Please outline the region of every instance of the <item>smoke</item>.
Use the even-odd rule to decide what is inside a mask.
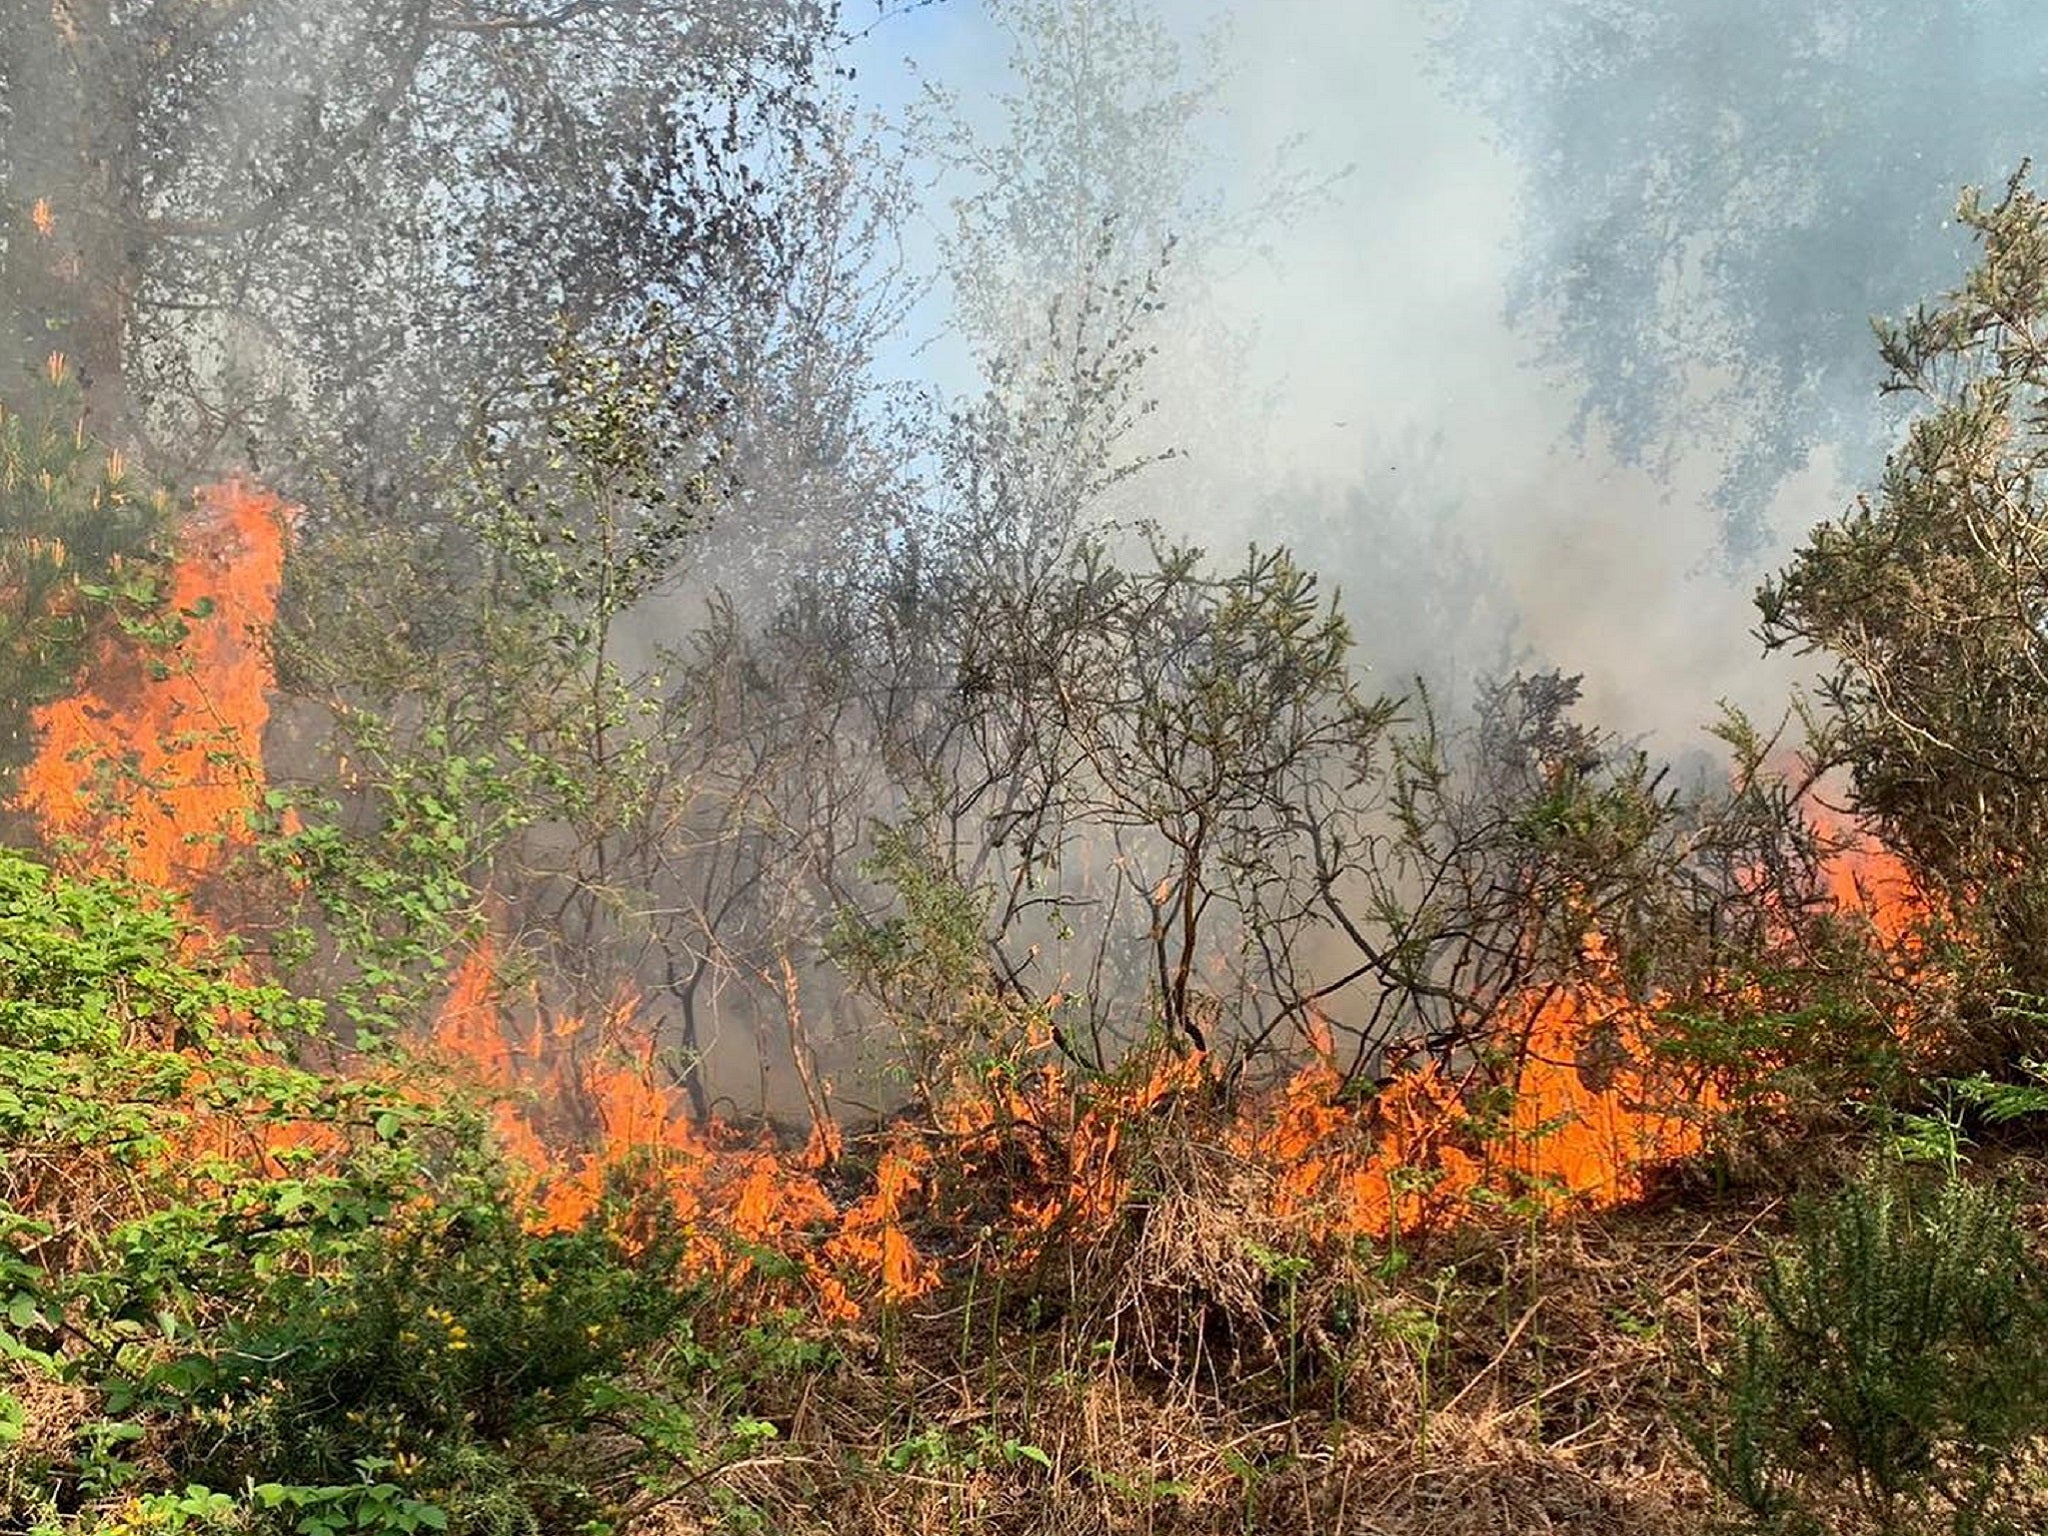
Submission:
[[[1179,455],[1143,475],[1122,513],[1152,517],[1226,556],[1247,540],[1294,542],[1345,595],[1365,659],[1388,688],[1417,672],[1448,692],[1503,664],[1550,665],[1585,674],[1588,710],[1608,724],[1682,751],[1724,698],[1772,717],[1807,667],[1759,653],[1749,595],[1757,578],[1870,477],[1893,420],[1880,409],[1869,314],[1904,309],[1960,276],[1958,241],[1941,219],[1960,182],[2004,175],[2019,147],[2011,118],[2020,75],[2000,35],[2024,42],[2041,28],[2007,7],[1975,4],[1952,40],[1902,6],[1849,15],[1827,6],[1460,7],[1429,0],[1263,0],[1254,13],[1187,3],[1143,7],[1179,45],[1180,85],[1202,97],[1191,131],[1202,152],[1188,185],[1145,193],[1179,220],[1141,442]],[[863,85],[889,111],[936,79],[995,124],[1001,91],[1029,86],[1000,67],[1014,22],[1034,6],[944,6],[874,40]],[[959,349],[901,360],[958,394],[973,386]],[[1126,5],[1065,6],[1099,30],[1130,26]],[[1227,27],[1207,84],[1201,40]],[[962,185],[939,174],[931,201],[941,211]],[[952,215],[935,210],[928,229],[939,247]],[[1177,146],[1160,146],[1159,175],[1180,163]],[[1301,195],[1274,198],[1289,174]],[[889,60],[914,54],[916,77]],[[1930,59],[1916,83],[1908,55]]]
[[[907,138],[923,214],[899,221],[905,191],[855,131],[741,122],[742,152],[691,126],[742,63],[808,90],[813,8],[686,7],[649,49],[616,48],[624,11],[510,44],[427,30],[406,50],[385,0],[335,10],[272,0],[225,29],[166,32],[176,69],[88,79],[56,68],[51,25],[25,17],[0,32],[0,167],[13,208],[54,195],[59,245],[107,268],[65,285],[24,227],[5,231],[12,334],[51,281],[85,308],[74,338],[38,323],[21,359],[59,345],[92,370],[123,345],[154,411],[205,397],[200,442],[291,480],[281,444],[252,437],[265,412],[298,415],[323,459],[375,481],[468,422],[479,383],[503,390],[546,349],[557,310],[629,317],[653,290],[687,302],[748,425],[744,483],[707,567],[769,587],[839,523],[914,517],[888,461],[899,450],[850,404],[865,369],[961,403],[1079,271],[1162,284],[1133,454],[1169,455],[1119,495],[1117,515],[1151,518],[1226,555],[1250,538],[1295,542],[1346,595],[1366,659],[1389,688],[1416,672],[1453,692],[1475,673],[1519,660],[1586,673],[1590,704],[1620,727],[1684,739],[1723,694],[1767,708],[1784,689],[1748,637],[1747,587],[1873,470],[1886,433],[1865,317],[1911,306],[1960,270],[1943,208],[1960,182],[2002,177],[2045,124],[2038,84],[2048,25],[2020,0],[1970,0],[1937,19],[1915,4],[1541,0],[1264,0],[1235,14],[1213,0],[950,0],[866,17],[851,7],[850,98]],[[1087,72],[1101,109],[1006,131],[1005,97],[1042,97]],[[757,271],[720,268],[709,232],[793,226],[810,222]],[[63,157],[93,93],[123,104],[99,125],[105,187]],[[1033,78],[1009,67],[1014,39],[1035,26],[1060,38]],[[300,189],[251,234],[249,185]],[[949,93],[961,141],[934,134],[930,90]],[[1029,220],[1034,203],[1107,215],[1049,227]],[[548,109],[517,119],[487,105],[522,91]],[[950,258],[955,278],[912,305],[919,278]],[[85,292],[129,295],[131,314],[84,306]],[[706,190],[728,195],[727,225],[703,223]],[[151,232],[132,253],[106,232]]]

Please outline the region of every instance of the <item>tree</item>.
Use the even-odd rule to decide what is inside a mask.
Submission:
[[[563,959],[599,949],[621,846],[650,792],[645,736],[660,700],[622,631],[635,610],[674,586],[686,547],[708,516],[721,484],[716,417],[695,412],[704,392],[692,359],[658,311],[639,331],[602,348],[567,338],[526,386],[525,427],[485,430],[429,484],[433,515],[409,527],[371,510],[338,502],[290,578],[274,646],[281,684],[297,707],[294,758],[337,767],[315,770],[290,847],[365,974],[401,981],[397,954],[444,965],[448,924],[476,917],[486,886]],[[597,975],[599,1001],[617,977]]]
[[[2026,186],[2024,167],[1994,205],[1966,192],[1957,215],[1981,244],[1981,256],[1961,287],[1903,323],[1878,328],[1890,389],[1916,398],[1921,406],[1874,495],[1814,530],[1789,565],[1758,594],[1766,644],[1827,652],[1836,665],[1824,688],[1828,750],[1851,774],[1855,805],[1931,893],[1978,938],[2005,984],[2033,993],[2048,991],[2048,871],[2035,852],[2048,844],[2048,206]]]
[[[933,83],[914,122],[923,155],[939,167],[951,214],[940,252],[958,336],[982,366],[989,393],[978,406],[1056,448],[1037,461],[1039,490],[1024,509],[1039,517],[1148,517],[1187,537],[1198,531],[1178,520],[1198,506],[1204,533],[1223,515],[1247,510],[1266,479],[1260,474],[1262,423],[1244,388],[1245,338],[1226,323],[1215,290],[1323,186],[1283,152],[1266,171],[1262,195],[1241,203],[1219,194],[1207,172],[1229,72],[1229,35],[1220,23],[1186,39],[1157,0],[989,0],[983,18],[1008,67],[1001,89],[973,104]]]
[[[1878,462],[1896,424],[1871,414],[1866,317],[1901,311],[1954,266],[1958,235],[1940,216],[1955,187],[2001,174],[2048,129],[2037,79],[2048,50],[2048,16],[2024,0],[1963,0],[1936,10],[1909,0],[1731,0],[1707,7],[1676,0],[1537,0],[1507,5],[1466,2],[1451,7],[1443,45],[1463,89],[1493,118],[1526,177],[1521,259],[1509,306],[1581,388],[1581,422],[1598,424],[1624,458],[1657,466],[1675,452],[1704,447],[1725,456],[1720,496],[1734,552],[1755,554],[1771,493],[1817,451],[1842,449],[1851,475]]]
[[[914,518],[912,471],[928,441],[927,401],[878,384],[876,358],[895,339],[930,279],[907,266],[901,225],[910,210],[907,162],[854,124],[841,124],[828,140],[769,172],[788,188],[772,280],[752,316],[753,338],[741,351],[744,366],[719,379],[731,404],[725,420],[730,473],[726,504],[697,549],[700,564],[750,615],[765,616],[796,582],[872,561]]]
[[[146,441],[163,469],[206,470],[229,458],[271,474],[315,457],[365,488],[403,487],[416,440],[445,453],[548,353],[560,320],[618,328],[656,299],[687,313],[705,351],[749,346],[747,315],[779,295],[767,253],[778,249],[781,199],[799,189],[761,176],[763,160],[829,135],[816,98],[832,13],[813,0],[736,7],[690,0],[255,0],[231,5],[92,0],[10,7],[0,25],[0,378],[61,349],[83,373],[97,433],[126,448]]]
[[[1305,879],[1319,831],[1372,789],[1380,740],[1396,716],[1397,702],[1365,695],[1350,664],[1350,631],[1315,584],[1284,552],[1251,551],[1240,569],[1215,576],[1200,569],[1198,550],[1155,547],[1149,566],[1113,578],[1099,590],[1107,603],[1100,622],[1074,635],[1053,682],[1076,771],[1058,791],[1073,797],[1067,814],[1084,835],[1106,836],[1116,850],[1117,877],[1143,918],[1154,993],[1167,1028],[1199,1049],[1210,1045],[1195,980],[1202,973],[1222,1005],[1240,986],[1257,997],[1252,1017],[1290,1008],[1301,986],[1302,950],[1319,917],[1313,884]]]

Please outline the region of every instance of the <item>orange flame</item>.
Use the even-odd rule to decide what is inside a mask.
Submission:
[[[63,865],[88,873],[120,873],[151,887],[192,891],[249,837],[251,818],[264,801],[261,740],[268,721],[271,673],[260,636],[276,612],[289,510],[273,495],[237,481],[203,490],[166,593],[168,611],[183,616],[185,630],[166,647],[131,636],[109,636],[81,692],[33,712],[41,744],[23,778],[17,804],[35,815]]]
[[[1711,1085],[1690,1084],[1667,1072],[1652,1054],[1658,998],[1633,1003],[1619,986],[1596,939],[1589,943],[1590,980],[1530,992],[1512,1002],[1494,1026],[1498,1052],[1509,1059],[1497,1103],[1486,1103],[1487,1075],[1476,1070],[1461,1078],[1434,1062],[1404,1072],[1363,1107],[1341,1104],[1337,1073],[1319,1061],[1290,1082],[1276,1111],[1241,1138],[1275,1169],[1276,1205],[1283,1216],[1315,1213],[1342,1234],[1387,1237],[1472,1220],[1510,1203],[1533,1202],[1537,1209],[1605,1208],[1642,1198],[1650,1170],[1699,1155],[1720,1102]]]
[[[1308,1063],[1279,1089],[1224,1105],[1213,1063],[1202,1054],[1162,1054],[1145,1075],[1077,1084],[1056,1063],[1044,1030],[1028,1031],[1027,1059],[955,1088],[925,1128],[898,1126],[880,1141],[864,1192],[838,1202],[820,1178],[841,1156],[837,1133],[815,1127],[808,1147],[785,1149],[689,1121],[679,1093],[657,1080],[651,1049],[623,1045],[639,1022],[625,1002],[603,1028],[608,1053],[545,1069],[506,1050],[501,1022],[477,1029],[471,983],[456,986],[440,1034],[484,1076],[536,1084],[535,1103],[585,1099],[597,1107],[595,1135],[580,1143],[541,1133],[530,1113],[504,1140],[531,1170],[536,1225],[572,1226],[599,1214],[608,1176],[627,1167],[654,1168],[695,1240],[695,1263],[729,1278],[748,1275],[762,1250],[778,1251],[824,1317],[854,1318],[875,1302],[906,1302],[944,1283],[950,1252],[1028,1262],[1057,1238],[1085,1242],[1104,1235],[1148,1198],[1140,1129],[1161,1121],[1168,1136],[1205,1135],[1262,1175],[1267,1211],[1311,1240],[1396,1239],[1494,1215],[1611,1207],[1643,1197],[1656,1169],[1700,1155],[1727,1102],[1713,1081],[1681,1072],[1659,1054],[1665,996],[1632,997],[1603,935],[1589,929],[1573,977],[1511,998],[1493,1021],[1487,1046],[1461,1071],[1433,1061],[1401,1071],[1369,1096],[1349,1092],[1324,1032]],[[1927,907],[1897,859],[1865,840],[1838,856],[1827,877],[1845,910],[1865,914],[1886,946],[1909,945]]]
[[[577,1022],[545,1052],[510,1049],[505,1012],[490,990],[491,949],[485,945],[460,968],[436,1032],[436,1046],[480,1083],[524,1095],[501,1110],[500,1143],[523,1171],[531,1225],[560,1231],[602,1216],[606,1191],[619,1174],[655,1180],[690,1233],[693,1264],[732,1280],[749,1276],[763,1251],[779,1252],[822,1316],[852,1318],[874,1302],[906,1302],[942,1284],[945,1265],[917,1241],[948,1199],[996,1196],[1005,1202],[987,1231],[1013,1260],[1027,1261],[1058,1234],[1083,1240],[1108,1232],[1138,1195],[1133,1131],[1183,1104],[1216,1105],[1214,1066],[1200,1054],[1167,1056],[1142,1079],[1073,1086],[1054,1063],[961,1086],[927,1132],[900,1126],[881,1143],[866,1190],[842,1204],[821,1183],[821,1148],[780,1148],[720,1126],[693,1126],[682,1094],[660,1081],[651,1049],[627,1043],[640,1020],[626,997],[596,1032]],[[1316,1237],[1395,1236],[1480,1217],[1522,1200],[1540,1209],[1612,1205],[1640,1197],[1650,1168],[1699,1153],[1718,1102],[1712,1092],[1671,1079],[1650,1049],[1657,1000],[1630,1002],[1597,935],[1586,944],[1586,980],[1517,1000],[1496,1027],[1507,1092],[1486,1116],[1466,1082],[1434,1063],[1410,1070],[1368,1100],[1351,1097],[1325,1054],[1281,1088],[1194,1128],[1268,1174],[1271,1213]],[[580,1138],[542,1106],[591,1104],[595,1117]]]
[[[620,1182],[662,1195],[687,1235],[689,1261],[698,1271],[740,1281],[756,1271],[761,1254],[780,1251],[803,1278],[812,1301],[829,1317],[857,1317],[861,1308],[834,1266],[852,1269],[854,1285],[891,1296],[916,1294],[926,1277],[899,1225],[898,1208],[916,1180],[907,1169],[890,1172],[867,1203],[842,1214],[816,1175],[832,1144],[813,1136],[814,1146],[793,1152],[740,1136],[724,1126],[697,1127],[680,1090],[664,1080],[650,1043],[635,1036],[641,1021],[636,997],[626,991],[596,1025],[574,1018],[520,1050],[506,1043],[512,1012],[496,981],[495,947],[486,940],[459,967],[433,1033],[433,1049],[442,1061],[496,1098],[498,1144],[518,1171],[529,1227],[541,1232],[574,1230],[607,1217],[606,1195]]]
[[[1842,912],[1865,916],[1883,947],[1894,951],[1914,948],[1917,934],[1933,914],[1933,904],[1921,889],[1902,859],[1861,828],[1842,828],[1835,833],[1842,844],[1827,861],[1823,872],[1831,898]]]
[[[977,1201],[1004,1253],[1028,1260],[1059,1235],[1085,1241],[1108,1231],[1142,1200],[1140,1129],[1192,1105],[1193,1127],[1260,1172],[1272,1214],[1313,1237],[1397,1237],[1498,1211],[1610,1206],[1642,1196],[1654,1167],[1699,1154],[1721,1104],[1713,1089],[1675,1076],[1655,1052],[1661,997],[1631,998],[1598,932],[1588,934],[1577,976],[1511,999],[1492,1023],[1487,1049],[1463,1072],[1433,1062],[1401,1071],[1369,1097],[1349,1093],[1327,1043],[1280,1089],[1223,1103],[1213,1063],[1202,1054],[1166,1055],[1133,1079],[1076,1084],[1054,1063],[1044,1031],[1033,1031],[1025,1061],[956,1089],[925,1128],[899,1127],[873,1147],[874,1169],[855,1194],[833,1194],[847,1159],[838,1129],[821,1117],[801,1150],[691,1119],[685,1097],[663,1071],[636,1000],[626,992],[603,1015],[543,1029],[502,993],[496,947],[486,941],[463,960],[427,1042],[427,1054],[494,1099],[495,1128],[535,1230],[562,1231],[613,1218],[608,1195],[623,1183],[666,1199],[698,1270],[730,1280],[796,1288],[826,1318],[923,1296],[946,1279],[946,1259],[917,1238],[963,1199]],[[191,890],[245,842],[265,789],[260,754],[271,680],[258,636],[274,615],[288,511],[267,493],[231,483],[204,492],[170,583],[169,602],[190,621],[168,648],[110,638],[80,695],[35,713],[42,744],[19,795],[75,866]],[[1837,899],[1893,946],[1908,944],[1927,908],[1897,859],[1867,842],[1847,849],[1828,870]],[[226,1151],[233,1127],[206,1126]],[[288,1136],[257,1155],[289,1151]]]

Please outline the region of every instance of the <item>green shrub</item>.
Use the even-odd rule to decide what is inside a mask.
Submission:
[[[364,1465],[391,1469],[394,1480],[456,1514],[456,1529],[568,1529],[599,1516],[602,1493],[629,1492],[634,1457],[611,1457],[629,1475],[624,1486],[607,1489],[578,1464],[577,1437],[587,1432],[633,1358],[688,1326],[690,1295],[672,1282],[677,1258],[669,1242],[628,1255],[600,1232],[537,1236],[524,1231],[503,1192],[478,1179],[444,1188],[436,1202],[380,1227],[338,1261],[280,1281],[259,1306],[210,1335],[202,1347],[165,1360],[148,1379],[148,1399],[154,1412],[181,1425],[178,1475],[214,1487],[240,1487],[250,1480],[317,1486],[350,1483]]]
[[[1694,1436],[1710,1474],[1759,1532],[1839,1531],[1851,1515],[1882,1531],[1976,1532],[2006,1529],[2020,1458],[2030,1439],[2048,1428],[2048,1279],[2026,1250],[2010,1200],[1997,1191],[1956,1179],[1918,1188],[1900,1173],[1853,1183],[1830,1198],[1801,1206],[1792,1243],[1773,1258],[1761,1281],[1763,1309],[1747,1321],[1716,1376],[1713,1419]]]
[[[620,1187],[603,1218],[581,1232],[529,1233],[480,1108],[443,1080],[353,1068],[316,1034],[323,1009],[275,988],[248,985],[229,958],[181,925],[172,906],[104,882],[70,881],[0,848],[0,1529],[434,1532],[504,1536],[588,1527],[718,1435],[698,1433],[693,1391],[703,1358],[688,1342],[695,1294],[677,1280],[682,1239],[664,1202]]]
[[[1813,531],[1784,571],[1758,592],[1762,638],[1770,648],[1827,652],[1835,666],[1821,688],[1823,729],[1811,748],[1818,760],[1849,769],[1854,810],[1952,924],[1959,948],[2006,985],[2048,992],[2048,865],[2024,854],[2048,841],[2048,799],[2037,790],[2048,767],[2048,691],[2040,686],[2048,649],[2040,619],[2048,581],[2048,438],[2040,429],[2048,399],[2048,352],[2038,340],[2048,306],[2048,203],[2028,187],[2024,163],[1995,202],[1967,188],[1955,214],[1982,252],[1958,288],[1900,322],[1877,324],[1887,392],[1915,395],[1923,405],[1890,455],[1876,492]],[[1995,1010],[1965,1009],[1943,1041],[1961,1062],[2001,1068],[2041,1043]]]

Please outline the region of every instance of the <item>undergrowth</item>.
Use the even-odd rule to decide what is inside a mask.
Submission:
[[[1062,1176],[1046,1124],[996,1119],[959,1143],[960,1169],[933,1168],[907,1220],[931,1252],[954,1244],[938,1284],[835,1322],[801,1304],[805,1269],[772,1244],[706,1267],[703,1235],[625,1163],[592,1217],[568,1229],[537,1222],[492,1130],[494,1108],[402,1052],[352,1056],[321,1034],[326,1009],[250,979],[233,953],[164,904],[0,855],[0,1355],[0,1523],[34,1533],[551,1533],[1251,1532],[1758,1531],[1987,1532],[2034,1528],[2036,1444],[2048,1421],[2048,1290],[2017,1176],[1989,1183],[1968,1155],[1995,1138],[2020,1175],[2037,1089],[1976,1079],[1914,1114],[1888,1110],[1890,1162],[1811,1196],[1786,1182],[1668,1181],[1636,1208],[1557,1221],[1549,1193],[1505,1194],[1465,1223],[1368,1239],[1301,1210],[1281,1220],[1273,1166],[1231,1147],[1217,1099],[1202,1090],[1132,1099],[1132,1083],[1105,1080],[1088,1104],[1142,1106],[1116,1123],[1114,1207],[1023,1239],[994,1217]],[[897,1130],[844,1153],[847,1169],[878,1166]]]

